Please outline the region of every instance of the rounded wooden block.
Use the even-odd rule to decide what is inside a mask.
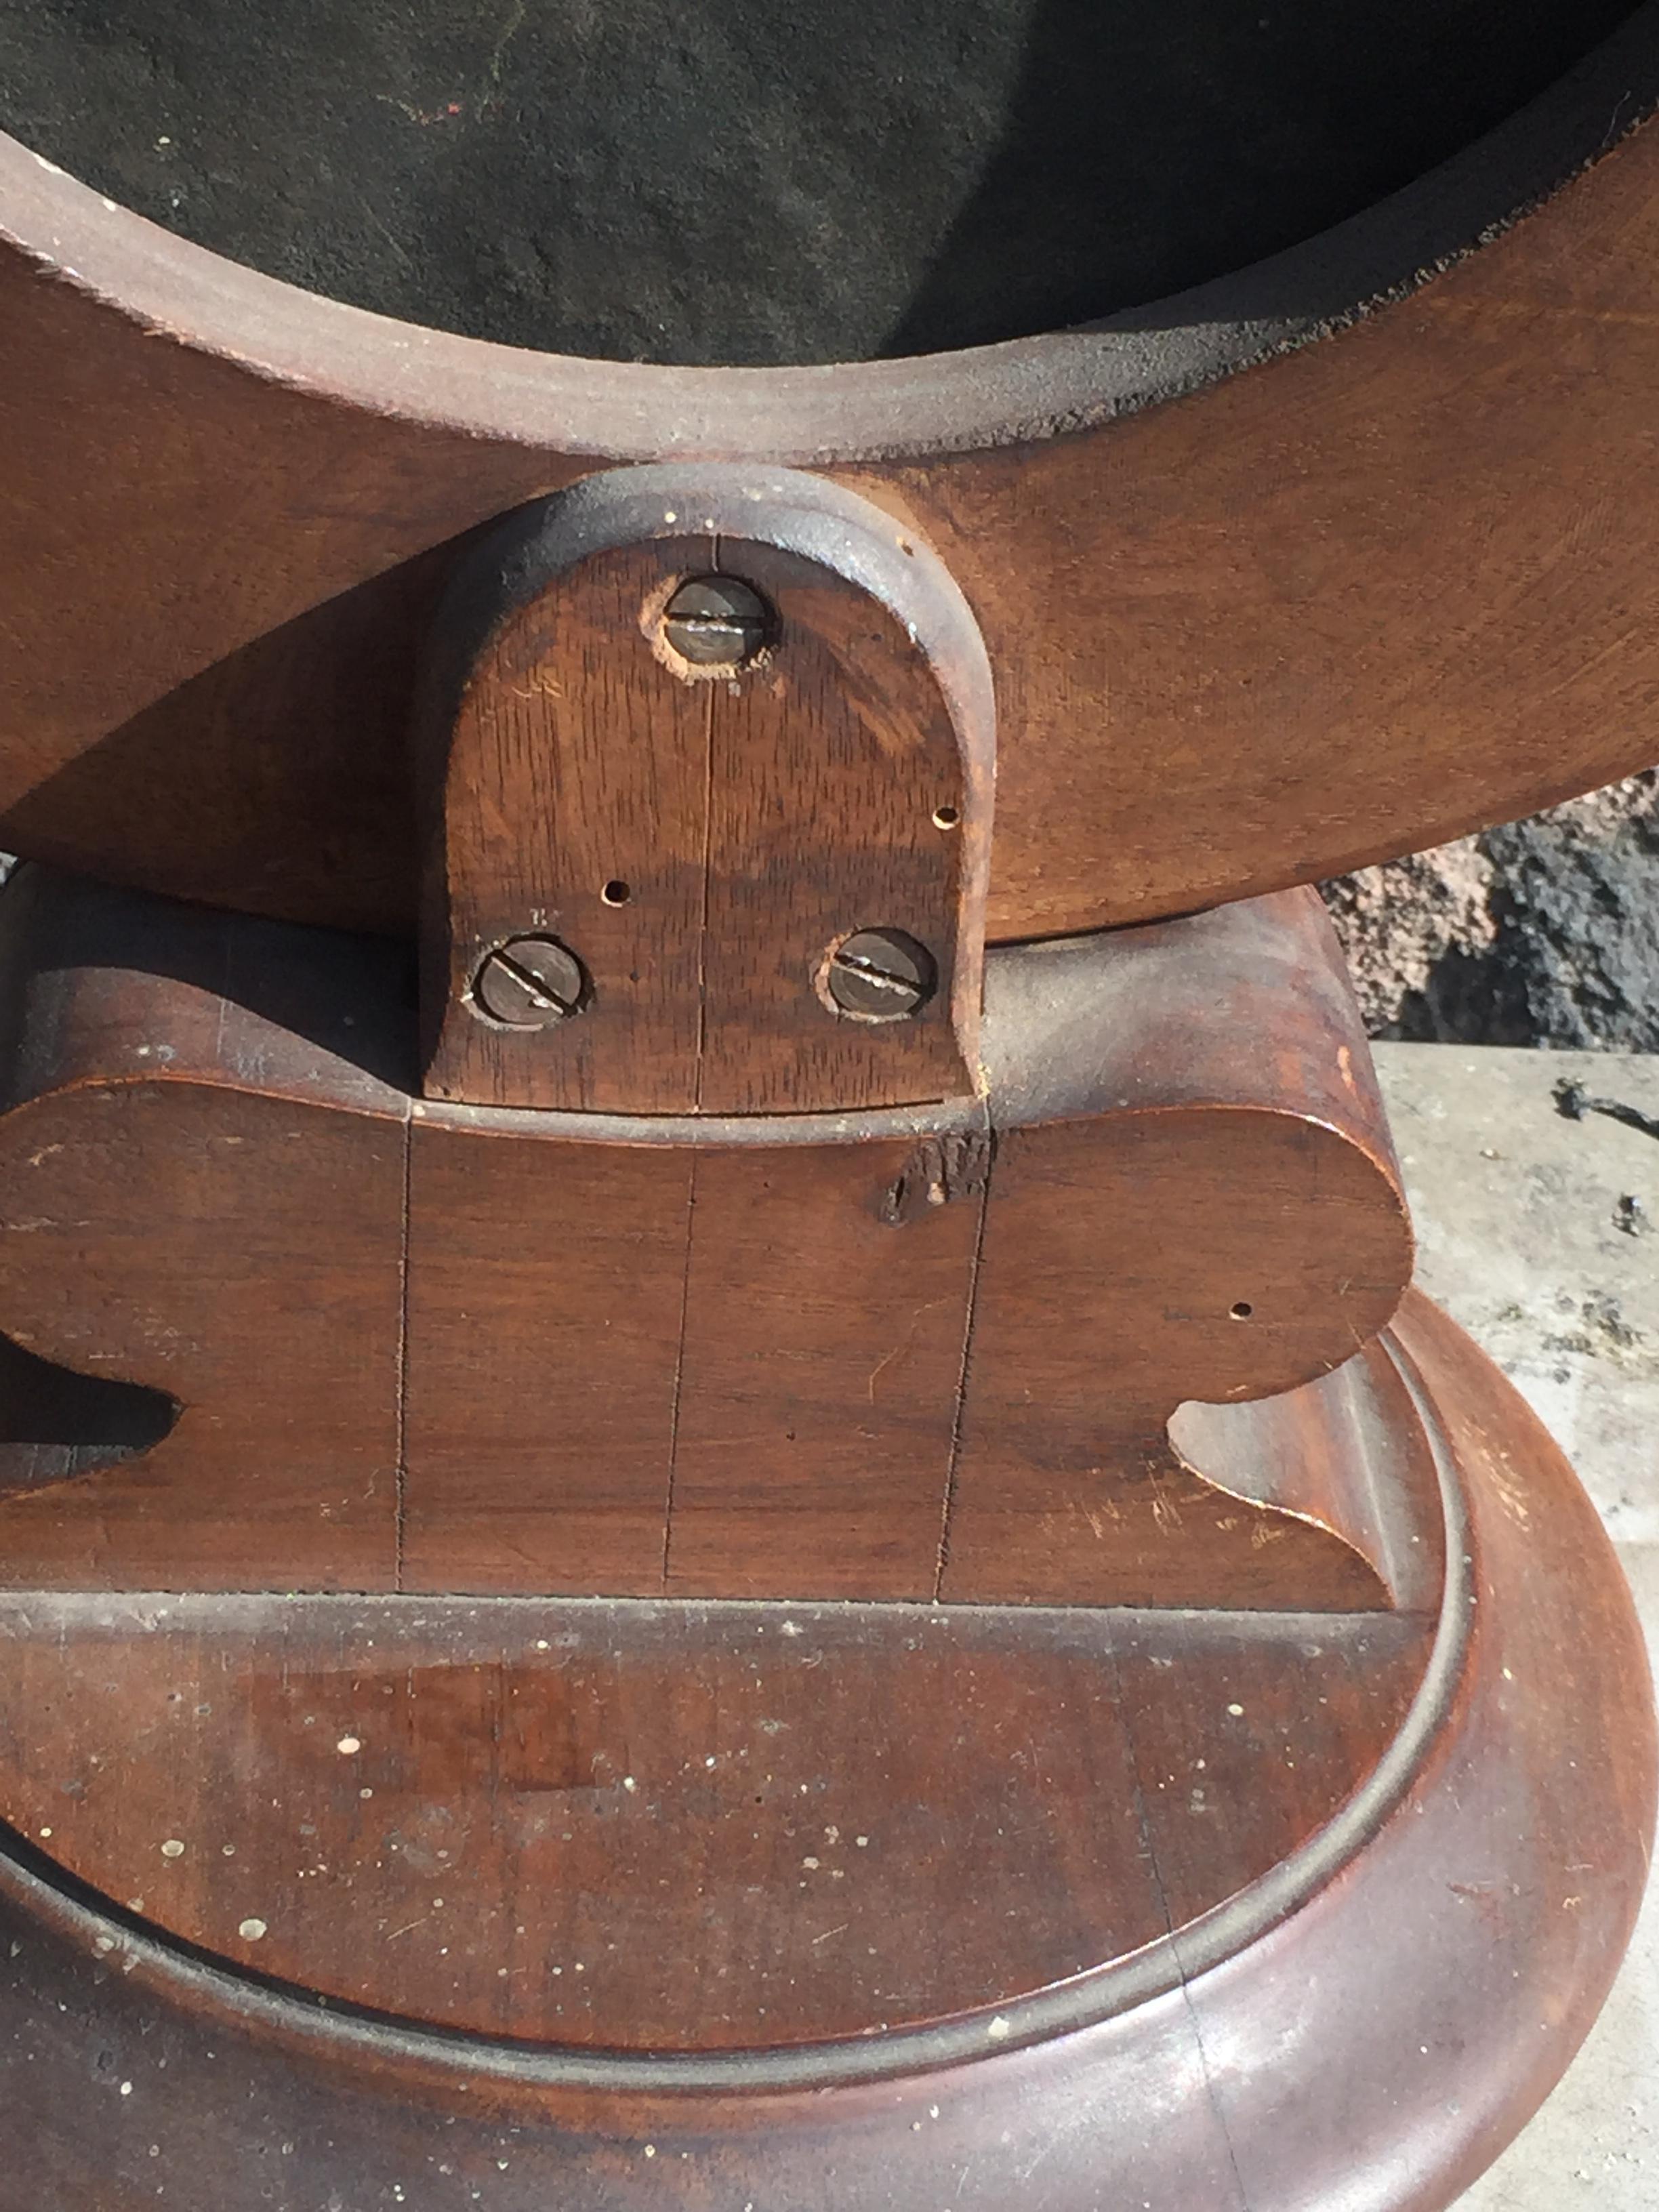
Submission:
[[[444,2211],[737,2205],[812,2212],[883,2204],[1065,2212],[1146,2203],[1211,2212],[1440,2212],[1498,2152],[1559,2076],[1600,2003],[1628,1935],[1644,1871],[1655,1792],[1651,1697],[1639,1632],[1604,1532],[1562,1459],[1504,1381],[1441,1316],[1413,1297],[1386,1343],[1441,1466],[1452,1562],[1437,1621],[1403,1673],[1361,1641],[1406,1617],[1370,1616],[1334,1667],[1332,1624],[1169,1614],[1023,1615],[878,1607],[863,1615],[728,1607],[714,1680],[686,1662],[698,1614],[678,1613],[682,1704],[657,1711],[647,1679],[662,1608],[611,1608],[582,1655],[610,1749],[641,1752],[597,1784],[591,1738],[538,1735],[491,1641],[527,1633],[527,1610],[410,1601],[390,1650],[383,1600],[321,1652],[302,1613],[243,1666],[264,1601],[13,1601],[7,1617],[3,1790],[15,1832],[0,1866],[0,2061],[33,2120],[9,2140],[0,2207],[129,2212],[156,2200],[219,2212],[403,2202]],[[495,1924],[468,1801],[485,1799],[491,1833],[535,1820],[586,1834],[591,1924],[486,2027],[483,1988],[514,1989],[518,1927],[546,1924],[533,1881],[499,1893],[512,1917]],[[453,1771],[428,1774],[370,1849],[379,1798],[409,1781],[419,1699],[448,1700]],[[309,1768],[333,1774],[329,1850],[314,1814],[238,1894],[227,1869],[290,1820]],[[749,1787],[757,1856],[730,1802],[722,1840],[708,1820],[751,1735],[775,1784]],[[399,1855],[416,1912],[388,1926],[374,1905],[375,1863]],[[583,1644],[570,1609],[541,1608],[549,1655]],[[1071,1679],[1050,1711],[1030,1691],[1058,1652]],[[446,1948],[475,2022],[437,1998]],[[410,1667],[422,1637],[462,1663]],[[164,1784],[147,1770],[168,1730],[175,1746]],[[95,1719],[101,1703],[139,1715],[128,1732]],[[361,1891],[334,1879],[335,1839]]]

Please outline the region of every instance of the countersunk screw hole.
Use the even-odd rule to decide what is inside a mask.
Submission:
[[[1254,1310],[1252,1304],[1246,1301],[1238,1301],[1231,1307],[1231,1317],[1237,1321],[1248,1320],[1252,1316]]]
[[[961,818],[958,808],[945,804],[935,810],[932,817],[935,826],[943,830],[950,830],[958,826]]]
[[[671,596],[661,617],[662,636],[686,667],[719,673],[733,672],[753,661],[772,641],[774,611],[756,589],[738,579],[720,574],[687,579]]]
[[[601,892],[602,900],[609,906],[618,907],[628,903],[632,895],[630,884],[620,878],[612,878],[605,884]]]
[[[819,986],[832,1012],[865,1022],[891,1022],[912,1017],[930,1001],[937,987],[938,968],[932,954],[917,939],[900,929],[883,927],[858,930],[831,948]]]
[[[471,982],[471,1004],[475,1013],[512,1029],[544,1030],[581,1012],[587,1000],[590,983],[580,962],[569,948],[552,938],[526,935],[504,940],[485,953]]]

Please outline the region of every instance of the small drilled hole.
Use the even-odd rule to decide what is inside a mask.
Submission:
[[[935,826],[943,830],[951,830],[958,826],[960,817],[959,809],[945,804],[934,810],[933,819]]]
[[[607,905],[617,907],[626,904],[631,897],[631,887],[625,880],[611,879],[605,884],[601,893],[602,899]]]
[[[1231,1307],[1231,1317],[1237,1321],[1249,1320],[1252,1316],[1254,1309],[1250,1303],[1240,1300]]]

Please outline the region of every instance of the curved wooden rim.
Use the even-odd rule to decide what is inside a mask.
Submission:
[[[1636,126],[1659,100],[1659,0],[1653,0],[1547,92],[1450,161],[1358,216],[1243,271],[1094,325],[1005,343],[912,358],[769,369],[662,367],[528,351],[386,318],[292,287],[178,237],[84,185],[18,142],[0,133],[0,233],[43,269],[167,339],[227,359],[249,373],[386,418],[417,421],[478,437],[617,460],[694,457],[830,464],[1002,446],[1083,428],[1183,393],[1328,333],[1383,301],[1401,296],[1508,227]]]
[[[413,2178],[445,2205],[483,2199],[514,2212],[556,2202],[580,2212],[678,2203],[937,2202],[941,2181],[957,2176],[953,2203],[988,2207],[1022,2196],[1053,2212],[1084,2212],[1103,2202],[1282,2206],[1340,2202],[1353,2212],[1442,2212],[1521,2128],[1564,2070],[1604,1998],[1635,1918],[1652,1827],[1655,1752],[1642,1638],[1604,1529],[1534,1417],[1465,1337],[1414,1293],[1397,1332],[1465,1474],[1476,1590],[1464,1676],[1446,1723],[1395,1813],[1338,1879],[1208,1971],[1194,1951],[1179,1986],[1095,2025],[1021,2049],[982,2039],[978,2062],[864,2085],[583,2085],[514,2052],[457,2069],[441,2039],[331,2019],[201,1962],[139,1945],[34,1863],[0,1859],[0,2030],[35,2119],[10,2143],[5,2204],[133,2208],[164,2193],[240,2212],[270,2199],[357,2201],[364,2176]]]
[[[781,2092],[900,2079],[1036,2045],[1121,2016],[1244,1951],[1334,1881],[1386,1824],[1431,1755],[1451,1710],[1467,1654],[1474,1602],[1474,1562],[1459,1474],[1439,1419],[1413,1363],[1388,1332],[1382,1340],[1405,1385],[1436,1464],[1445,1522],[1447,1569],[1436,1634],[1424,1675],[1399,1731],[1365,1782],[1328,1824],[1269,1873],[1202,1916],[1136,1952],[1052,1987],[940,2023],[857,2039],[703,2055],[599,2052],[455,2033],[340,2002],[249,1973],[107,1903],[23,1840],[0,1828],[0,1891],[86,1946],[106,1946],[124,1972],[143,1971],[155,1987],[335,2053],[371,2049],[376,2059],[535,2086],[641,2094]]]

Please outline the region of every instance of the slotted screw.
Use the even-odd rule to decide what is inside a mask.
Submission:
[[[846,939],[831,954],[825,978],[830,996],[841,1012],[864,1020],[898,1020],[915,1015],[933,997],[938,980],[937,964],[927,948],[908,933],[891,927],[862,929]]]
[[[687,662],[698,666],[741,667],[754,658],[767,641],[771,618],[766,602],[751,587],[733,577],[708,576],[684,582],[669,602],[664,616],[664,635],[673,649]]]
[[[506,940],[486,953],[475,975],[471,993],[475,1006],[494,1020],[520,1029],[544,1030],[581,1012],[587,982],[580,961],[565,945],[550,938],[524,936]]]

